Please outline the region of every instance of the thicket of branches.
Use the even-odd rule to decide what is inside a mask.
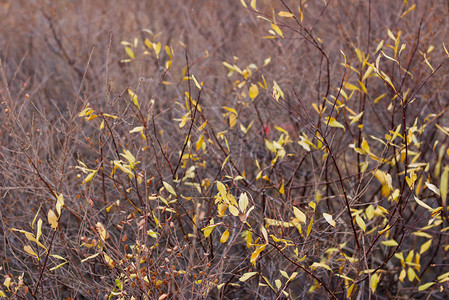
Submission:
[[[448,298],[449,269],[446,256],[449,249],[447,199],[449,178],[448,67],[449,6],[446,1],[330,1],[247,1],[52,1],[7,1],[0,4],[0,59],[1,107],[0,147],[1,297],[20,299],[251,299],[351,298],[368,299]]]

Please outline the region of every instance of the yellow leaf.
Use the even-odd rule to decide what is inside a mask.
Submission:
[[[286,99],[284,98],[284,94],[283,92],[279,86],[274,80],[273,82],[273,92],[272,94],[276,101],[279,103],[279,98]]]
[[[68,263],[68,261],[66,261],[54,267],[50,268],[50,271],[53,271],[58,269],[64,265]]]
[[[234,216],[238,216],[240,213],[238,209],[233,205],[230,205],[229,208],[228,207],[230,213]]]
[[[355,218],[355,220],[359,227],[364,231],[366,230],[366,225],[362,218],[358,215]]]
[[[256,98],[259,92],[257,85],[253,84],[252,84],[249,90],[249,96],[253,101]]]
[[[257,11],[256,6],[256,0],[251,0],[250,6],[256,11]]]
[[[446,201],[448,192],[449,174],[449,166],[445,166],[443,172],[441,176],[440,183],[440,190],[442,201],[443,207],[446,207]]]
[[[239,280],[239,281],[244,282],[246,281],[253,276],[259,273],[257,272],[246,272],[248,273],[244,273]]]
[[[354,282],[347,290],[347,298],[350,299],[351,299],[352,295],[355,285]]]
[[[378,274],[376,273],[371,275],[370,283],[370,287],[372,291],[372,293],[375,293],[375,291],[379,282],[380,278]]]
[[[420,200],[415,196],[414,197],[415,201],[421,206],[430,211],[433,211],[433,208],[432,208],[428,205],[422,201]]]
[[[333,219],[332,215],[325,213],[323,213],[323,216],[328,223],[332,226],[334,227],[336,226],[336,222]]]
[[[229,122],[230,128],[232,128],[236,125],[237,119],[237,115],[234,114],[230,114],[229,117]]]
[[[362,151],[363,150],[367,153],[369,154],[370,152],[371,154],[370,149],[368,142],[365,139],[364,137],[361,144]]]
[[[365,213],[368,219],[368,220],[372,220],[374,216],[374,207],[371,203],[365,210]]]
[[[436,284],[434,283],[436,282],[430,282],[419,286],[418,289],[418,291],[423,291]]]
[[[242,193],[239,198],[239,207],[242,212],[245,212],[249,202],[248,199],[247,195],[246,193]]]
[[[6,287],[9,291],[9,288],[11,284],[11,280],[12,278],[8,276],[5,280],[3,284],[5,287],[6,285]],[[7,295],[3,296],[6,297],[6,296]]]
[[[36,240],[38,241],[40,237],[42,234],[42,226],[43,222],[41,218],[40,217],[37,223],[37,227]]]
[[[305,214],[299,209],[297,207],[293,206],[293,212],[295,216],[300,222],[305,223],[307,219]]]
[[[97,222],[95,226],[98,233],[101,239],[104,241],[107,239],[108,235],[107,231],[106,230],[102,224],[103,223]]]
[[[138,101],[138,97],[132,90],[128,89],[128,93],[131,97],[131,99],[135,106],[139,109],[140,109],[140,107]]]
[[[281,30],[276,24],[272,23],[271,22],[271,26],[276,33],[283,38],[284,38],[284,36]]]
[[[58,218],[54,212],[50,209],[47,216],[48,220],[49,223],[54,230],[56,230],[58,226]]]
[[[192,78],[197,88],[200,90],[202,89],[202,82],[201,84],[199,83],[194,75],[192,75]]]
[[[143,132],[144,128],[144,126],[140,126],[136,127],[129,131],[129,133],[132,133]]]
[[[414,268],[409,267],[411,268],[408,268],[407,273],[407,277],[410,282],[412,282],[417,276],[413,269]]]
[[[224,109],[236,115],[238,115],[237,111],[233,108],[225,106],[223,106]]]
[[[345,129],[344,125],[339,122],[333,117],[327,117],[326,120],[327,121],[329,126],[331,127],[338,128],[342,128],[343,130]]]
[[[311,219],[308,226],[307,231],[307,236],[309,236],[312,230],[313,226],[313,218],[311,218]]]
[[[285,192],[285,189],[283,179],[282,182],[281,186],[279,190],[279,192],[282,196]]]
[[[423,244],[421,245],[420,250],[420,254],[422,254],[427,251],[430,247],[432,242],[432,239],[429,240]]]
[[[300,5],[298,8],[298,9],[300,16],[300,20],[302,24],[303,21],[303,13]]]
[[[93,171],[95,172],[92,172],[85,177],[81,184],[83,185],[91,181],[92,181],[93,178],[97,171]]]
[[[153,238],[157,238],[158,233],[150,229],[150,230],[147,231],[147,235],[148,235]]]
[[[217,184],[217,188],[219,192],[220,196],[224,202],[227,198],[227,194],[225,185],[219,181],[217,181],[216,186]]]
[[[360,89],[356,86],[347,82],[345,82],[344,86],[346,89],[353,90],[358,90]]]
[[[127,160],[131,169],[134,169],[136,162],[135,163],[135,158],[129,150],[124,149],[123,151],[124,153],[119,155],[123,156],[126,160]]]
[[[206,238],[212,233],[213,229],[217,227],[217,226],[221,224],[222,223],[218,223],[216,224],[212,224],[202,229],[202,230],[204,233],[205,238]]]
[[[315,262],[309,267],[313,268],[317,268],[319,267],[324,268],[330,271],[332,271],[332,269],[327,265],[323,263]]]
[[[386,173],[378,169],[376,171],[375,169],[374,175],[379,181],[381,184],[382,185],[386,185],[387,181],[386,177]]]
[[[261,228],[261,232],[264,238],[266,243],[268,242],[268,233],[265,227],[263,225]]]
[[[221,244],[222,243],[225,243],[228,239],[230,234],[228,229],[226,229],[225,233],[224,231],[220,239]]]
[[[133,50],[132,51],[131,47],[127,47],[129,46],[125,47],[125,51],[130,58],[132,59],[136,58],[135,57]]]
[[[168,192],[176,197],[177,195],[174,189],[171,185],[164,181],[163,180],[163,184],[165,188],[165,190],[166,188]]]
[[[115,266],[115,262],[113,261],[111,257],[104,253],[103,254],[104,258],[106,262],[109,266],[109,267],[113,268]]]
[[[440,192],[438,188],[434,185],[427,182],[425,183],[427,187],[428,188],[433,192],[439,196],[440,196]]]
[[[31,247],[32,246],[27,245],[25,246],[24,247],[24,251],[31,255],[35,256],[38,260],[40,260],[38,256]]]
[[[64,200],[62,192],[57,198],[56,209],[59,217],[61,214],[61,210],[64,205]]]
[[[81,263],[82,263],[93,258],[94,258],[100,254],[99,252],[97,253],[92,255],[82,260],[81,259]]]
[[[359,120],[362,116],[364,112],[363,111],[357,115],[352,117],[352,116],[348,118],[351,119],[350,125],[351,125]]]
[[[159,58],[159,54],[161,49],[161,43],[159,42],[155,45],[153,45],[154,50],[157,57],[158,58]]]
[[[253,252],[251,256],[250,261],[255,267],[257,260],[257,259],[260,253],[265,249],[266,245],[267,244],[263,244],[263,245],[258,246],[254,252]]]
[[[285,17],[292,18],[294,15],[292,13],[284,11],[281,11],[277,14],[281,17]]]
[[[398,244],[395,240],[391,239],[392,240],[382,241],[381,243],[386,246],[390,247],[394,247],[398,246]]]

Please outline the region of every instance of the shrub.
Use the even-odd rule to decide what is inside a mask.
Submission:
[[[447,99],[447,6],[435,1],[247,1],[228,2],[166,1],[159,3],[116,1],[9,3],[1,4],[3,33],[0,71],[2,103],[1,154],[1,246],[3,284],[0,297],[45,299],[76,298],[96,299],[261,298],[273,299],[374,297],[379,298],[447,298],[447,200],[449,177]],[[31,4],[34,14],[22,13]]]

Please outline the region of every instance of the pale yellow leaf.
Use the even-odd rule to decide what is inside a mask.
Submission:
[[[163,180],[163,184],[166,190],[171,194],[175,196],[177,196],[177,195],[174,189],[171,185],[164,181]]]
[[[414,197],[415,201],[421,206],[430,211],[433,211],[433,208],[432,208],[428,205],[422,201],[420,200],[415,196]]]
[[[31,255],[35,256],[38,260],[40,260],[39,257],[34,251],[31,247],[32,246],[27,245],[25,246],[24,247],[24,251]]]
[[[97,257],[100,253],[99,252],[97,253],[92,255],[82,260],[81,259],[81,263],[82,263],[93,258]]]
[[[244,273],[240,278],[239,281],[244,282],[246,281],[255,275],[259,273],[257,272],[246,272],[248,273]]]
[[[332,215],[325,213],[323,213],[323,216],[328,223],[332,226],[334,227],[336,226],[336,222],[333,219]]]
[[[382,241],[381,243],[386,246],[390,247],[394,247],[398,246],[398,244],[395,240],[391,239],[392,240]]]
[[[58,218],[56,214],[50,209],[47,216],[48,220],[49,223],[54,230],[56,230],[58,226]]]
[[[295,216],[300,222],[305,223],[307,219],[305,214],[299,209],[295,206],[293,206],[293,212]]]
[[[326,270],[332,271],[332,269],[327,265],[323,263],[315,262],[309,267],[314,268],[319,268],[317,267],[328,269]]]
[[[247,207],[249,203],[247,194],[246,193],[242,193],[239,198],[239,205],[240,211],[245,212]]]
[[[418,291],[423,291],[436,284],[434,283],[436,282],[428,282],[430,283],[423,284],[418,287]]]
[[[427,187],[428,188],[433,192],[439,196],[440,196],[440,192],[438,188],[434,185],[427,182],[425,183]]]

